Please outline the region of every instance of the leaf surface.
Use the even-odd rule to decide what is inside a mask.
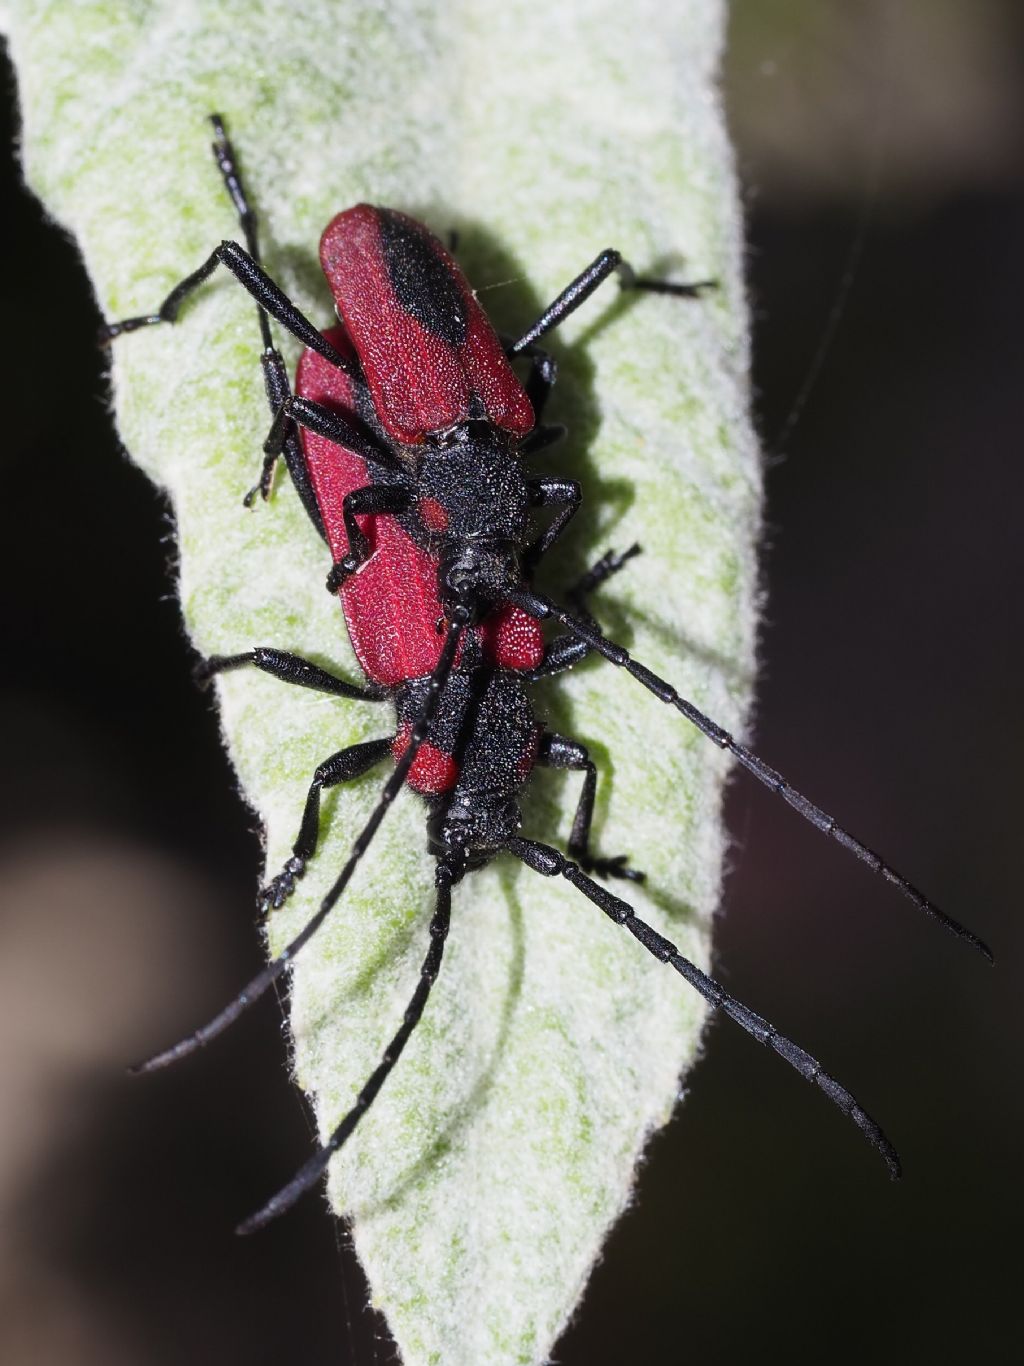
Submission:
[[[544,588],[557,593],[609,546],[644,548],[594,603],[605,629],[727,727],[740,729],[751,676],[759,473],[746,411],[747,350],[737,195],[714,82],[723,18],[719,0],[632,4],[562,0],[553,5],[421,2],[196,5],[132,0],[114,5],[11,4],[6,16],[23,99],[26,176],[51,213],[77,237],[107,319],[148,311],[238,225],[209,153],[209,112],[226,117],[260,218],[266,268],[320,326],[334,320],[315,257],[320,230],[336,210],[361,200],[390,205],[460,235],[459,257],[500,330],[520,331],[602,247],[617,245],[643,273],[719,280],[719,289],[697,303],[601,290],[552,341],[561,374],[549,417],[570,424],[570,443],[545,454],[541,467],[581,480],[586,506],[545,569]],[[699,1043],[704,1007],[682,982],[572,890],[501,858],[457,888],[448,954],[421,1024],[375,1105],[330,1170],[330,1203],[352,1220],[354,1243],[408,1365],[498,1366],[545,1361],[579,1296],[608,1229],[632,1194],[636,1162],[650,1133],[667,1120]],[[326,554],[285,480],[269,506],[242,509],[267,426],[253,303],[220,271],[169,326],[120,339],[112,362],[118,426],[130,454],[170,496],[178,526],[182,611],[202,654],[274,644],[357,678],[339,607],[324,591]],[[726,769],[720,753],[619,671],[596,660],[536,690],[537,710],[553,728],[587,742],[600,768],[596,849],[628,853],[649,877],[636,909],[705,967],[724,851],[719,802]],[[295,1072],[327,1134],[346,1110],[400,1021],[425,952],[432,897],[422,806],[406,792],[389,815],[342,903],[296,964],[290,1002]],[[390,732],[389,708],[321,697],[245,671],[220,683],[224,732],[245,795],[266,822],[269,872],[287,858],[313,767],[345,744]],[[332,880],[379,791],[379,773],[328,798],[321,849],[298,893],[268,924],[272,951],[294,936]],[[538,773],[524,795],[524,833],[565,846],[579,778]]]

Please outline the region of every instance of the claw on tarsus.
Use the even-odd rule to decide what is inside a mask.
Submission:
[[[279,909],[294,892],[297,881],[304,873],[306,866],[306,860],[294,854],[285,865],[281,873],[274,877],[260,892],[259,903],[261,913],[266,914],[273,910]]]
[[[646,874],[642,871],[627,867],[629,855],[622,854],[605,858],[577,857],[577,862],[584,871],[605,878],[619,878],[641,884],[646,881]]]

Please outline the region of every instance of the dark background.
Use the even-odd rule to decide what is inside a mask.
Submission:
[[[633,1208],[616,1230],[557,1358],[567,1366],[700,1358],[703,1362],[1009,1359],[1018,1343],[1021,1114],[1019,852],[1021,499],[1024,409],[1020,305],[1024,283],[1024,22],[1014,1],[839,4],[736,3],[725,89],[749,205],[758,424],[770,452],[764,576],[768,595],[757,718],[758,749],[997,948],[991,971],[762,791],[737,778],[728,799],[735,845],[715,953],[726,984],[815,1051],[884,1122],[905,1160],[901,1186],[818,1096],[736,1031],[712,1027],[685,1106],[651,1146]],[[74,252],[17,186],[8,163],[7,352],[0,585],[5,662],[0,711],[0,1061],[0,1350],[11,1366],[205,1362],[385,1363],[392,1357],[339,1232],[312,1200],[258,1238],[234,1241],[231,1226],[308,1153],[310,1125],[286,1078],[278,1015],[267,1005],[209,1055],[152,1083],[128,1083],[121,1066],[212,1008],[259,964],[252,909],[260,847],[218,744],[216,720],[189,680],[190,657],[169,585],[169,519],[157,495],[119,451],[106,408],[94,307]],[[816,374],[795,426],[786,427],[795,399]]]

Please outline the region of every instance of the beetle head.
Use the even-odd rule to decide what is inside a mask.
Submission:
[[[450,801],[434,810],[428,819],[427,826],[429,845],[433,852],[442,854],[450,863],[471,869],[481,866],[502,849],[521,827],[521,816],[516,802],[505,793],[470,792],[457,789]]]
[[[450,617],[453,607],[460,606],[470,610],[472,622],[476,622],[493,603],[503,600],[519,583],[521,576],[517,546],[513,542],[487,537],[455,544],[441,559],[439,567],[439,586],[442,603]]]

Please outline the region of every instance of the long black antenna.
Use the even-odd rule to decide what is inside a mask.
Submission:
[[[251,507],[259,494],[266,501],[270,496],[278,455],[283,454],[294,485],[307,512],[322,537],[327,540],[315,494],[307,472],[295,423],[290,421],[269,450],[265,449],[259,482],[245,494],[244,505]],[[262,267],[257,216],[249,201],[239,168],[236,154],[226,132],[222,116],[215,113],[209,116],[216,136],[212,148],[214,158],[237,214],[250,257],[258,268]],[[275,418],[291,394],[287,371],[282,357],[274,342],[267,312],[257,299],[257,313],[262,345],[261,363],[266,394],[271,413]]]
[[[892,884],[917,907],[992,962],[992,952],[983,940],[937,907],[918,889],[879,856],[838,824],[836,820],[793,787],[784,777],[679,694],[672,685],[632,658],[627,650],[606,638],[594,623],[579,619],[548,599],[527,588],[510,595],[510,600],[538,619],[552,618],[613,664],[624,669],[662,702],[674,707],[715,744],[731,753],[744,768],[824,834],[832,838]]]
[[[227,135],[221,114],[213,113],[208,118],[214,130],[215,139],[212,145],[213,155],[237,214],[250,257],[258,266],[262,264],[258,238],[257,218],[249,203],[238,168],[236,156]],[[257,301],[257,310],[262,342],[266,352],[275,350],[267,313]]]
[[[455,879],[454,871],[440,859],[436,866],[436,907],[429,927],[430,945],[421,967],[419,981],[404,1015],[402,1024],[383,1052],[381,1060],[360,1091],[352,1107],[334,1130],[325,1144],[305,1162],[293,1178],[255,1213],[243,1221],[235,1231],[241,1235],[247,1235],[257,1231],[285,1212],[318,1183],[331,1158],[345,1143],[376,1097],[398,1059],[421,1017],[432,987],[439,973],[450,922],[451,906],[451,887]]]
[[[402,787],[433,720],[445,685],[452,670],[460,639],[469,619],[468,608],[455,607],[447,629],[445,642],[436,667],[430,678],[422,708],[410,734],[408,746],[382,790],[381,795],[368,821],[354,842],[349,858],[315,914],[284,950],[259,973],[209,1022],[170,1048],[129,1069],[133,1076],[156,1071],[179,1061],[206,1045],[231,1025],[280,977],[297,953],[322,925],[341,896],[388,810]]]
[[[860,1105],[849,1091],[823,1070],[821,1064],[802,1048],[778,1032],[770,1023],[732,996],[719,984],[681,954],[677,947],[637,916],[632,907],[590,878],[574,863],[550,846],[517,837],[510,840],[506,847],[532,869],[545,876],[563,876],[618,925],[622,925],[657,959],[673,968],[712,1006],[722,1011],[758,1042],[772,1049],[807,1080],[817,1085],[838,1108],[853,1121],[886,1162],[892,1179],[899,1179],[901,1171],[898,1155],[880,1127]]]

